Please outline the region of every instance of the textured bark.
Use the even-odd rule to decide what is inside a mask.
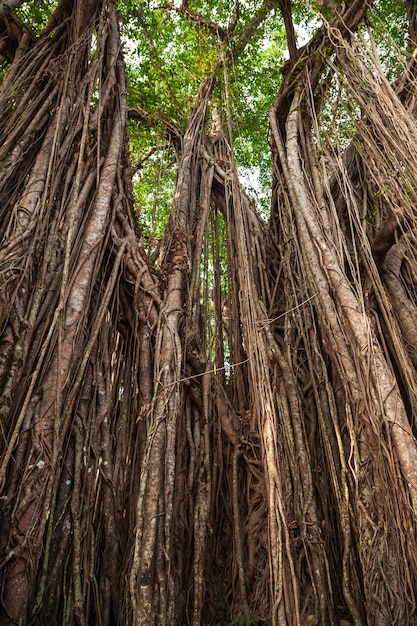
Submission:
[[[9,0],[6,2],[4,1],[0,2],[0,19],[2,18],[13,11],[21,5],[24,4],[25,0]]]
[[[384,76],[372,41],[354,33],[372,3],[353,0],[334,7],[311,42],[297,50],[289,2],[264,1],[243,30],[235,33],[239,9],[225,28],[184,4],[169,8],[220,38],[219,55],[194,97],[184,131],[161,111],[153,117],[138,104],[129,117],[164,126],[173,141],[178,169],[173,204],[156,268],[146,254],[134,211],[127,131],[126,84],[114,1],[62,1],[38,40],[10,16],[0,21],[0,35],[7,33],[0,51],[11,64],[0,89],[0,574],[0,624],[173,624],[370,625],[415,624],[417,576],[416,521],[417,500],[416,259],[415,227],[417,142],[413,45],[415,9],[409,4],[410,57],[403,74],[391,87]],[[264,224],[240,186],[233,142],[234,131],[229,72],[265,15],[280,4],[291,52],[280,90],[270,112],[273,177],[270,221]],[[349,114],[349,147],[339,139],[337,124]],[[222,83],[223,111],[212,104],[217,83]]]

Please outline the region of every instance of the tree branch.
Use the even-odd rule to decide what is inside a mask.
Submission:
[[[233,47],[233,57],[238,57],[245,47],[257,28],[264,20],[269,12],[275,8],[279,8],[279,0],[264,0],[261,6],[250,21],[242,31]]]
[[[292,16],[292,11],[291,0],[280,0],[280,8],[284,23],[286,32],[287,41],[290,60],[293,64],[296,62],[298,54],[297,53],[297,48],[295,31]]]
[[[12,63],[23,36],[26,35],[30,39],[34,40],[35,36],[30,30],[16,15],[13,14],[8,16],[4,16],[0,21],[0,56],[7,60],[8,62]]]
[[[239,19],[240,15],[240,7],[239,0],[235,0],[235,12],[233,17],[231,20],[227,29],[227,36],[229,39],[232,35],[235,29]]]
[[[12,12],[21,5],[25,3],[28,0],[7,0],[7,2],[3,1],[0,1],[0,19],[4,17],[6,15]]]
[[[177,124],[158,111],[148,111],[139,107],[129,108],[127,112],[128,114],[128,119],[135,119],[151,125],[159,124],[165,127],[174,144],[176,146],[183,136],[183,132]]]
[[[194,22],[207,28],[211,34],[217,37],[223,42],[226,38],[226,33],[222,26],[211,20],[207,17],[190,9],[188,4],[188,0],[184,0],[179,8],[172,3],[167,1],[165,7],[169,9],[182,14],[190,18]]]
[[[168,92],[173,100],[174,103],[177,108],[180,108],[180,106],[173,89],[169,81],[167,73],[164,68],[164,64],[158,53],[156,46],[149,30],[146,26],[143,20],[143,8],[139,15],[140,26],[144,34],[150,48],[151,52],[153,56],[156,61],[166,86]]]

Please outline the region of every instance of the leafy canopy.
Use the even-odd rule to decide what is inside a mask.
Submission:
[[[183,3],[152,0],[120,0],[117,5],[128,79],[128,106],[146,111],[147,119],[129,121],[132,164],[135,170],[134,189],[138,212],[147,238],[159,240],[167,223],[175,179],[175,155],[166,122],[183,131],[194,96],[205,77],[212,73],[223,47],[230,50],[261,5],[260,0],[242,0],[236,13],[236,4],[226,0],[199,0],[185,4],[188,11],[182,11]],[[264,216],[268,215],[271,175],[268,130],[268,112],[282,80],[281,68],[288,57],[284,24],[278,8],[268,14],[255,31],[247,46],[231,62],[229,70],[231,86],[234,144],[237,162],[243,186],[256,201]],[[391,52],[393,44],[405,50],[407,35],[407,14],[403,0],[377,0],[369,15],[376,43],[391,81],[404,69]],[[307,41],[320,24],[320,16],[316,2],[293,1],[292,5],[295,28],[300,42]],[[24,3],[16,12],[37,36],[42,30],[58,2],[51,0]],[[222,72],[218,71],[213,100],[219,111],[223,111],[225,98]],[[227,35],[228,26],[233,23],[233,32]]]

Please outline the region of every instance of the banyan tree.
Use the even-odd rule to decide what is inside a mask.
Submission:
[[[81,0],[0,3],[0,625],[169,625],[384,626],[417,624],[417,8],[413,0],[299,2],[288,0],[184,0],[180,2]],[[262,184],[247,181],[270,170],[269,195],[260,202]]]

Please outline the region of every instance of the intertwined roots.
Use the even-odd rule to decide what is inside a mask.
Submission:
[[[363,3],[352,2],[344,22],[326,26],[287,75],[270,114],[273,178],[270,223],[266,226],[240,188],[233,147],[229,63],[237,54],[222,45],[218,60],[196,95],[184,132],[176,140],[178,171],[173,208],[154,268],[144,252],[133,209],[126,126],[126,88],[115,6],[91,1],[61,4],[38,41],[14,22],[16,51],[0,92],[0,317],[1,467],[1,623],[66,624],[226,624],[231,622],[287,624],[415,624],[417,452],[413,433],[416,397],[415,227],[417,142],[414,114],[414,57],[394,87],[386,81],[371,39],[351,34],[366,11]],[[216,80],[222,82],[226,101],[221,116],[211,103]]]

